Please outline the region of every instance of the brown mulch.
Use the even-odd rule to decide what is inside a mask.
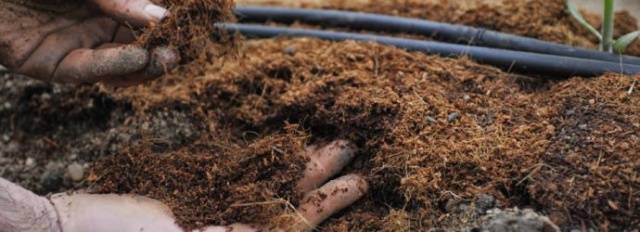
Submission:
[[[220,22],[234,21],[233,10],[236,3],[232,0],[155,0],[167,8],[169,12],[169,16],[158,25],[154,25],[149,28],[145,28],[138,36],[138,42],[146,47],[169,46],[178,50],[183,63],[187,63],[200,57],[207,46],[215,42],[219,43],[227,38],[221,38],[214,39],[213,35],[221,33],[215,28],[215,23]]]
[[[101,192],[130,192],[148,195],[169,203],[183,225],[223,224],[233,222],[265,223],[267,215],[278,216],[272,208],[260,208],[250,211],[223,210],[231,204],[296,198],[286,188],[302,162],[286,164],[295,149],[291,147],[281,154],[265,148],[278,136],[296,140],[298,145],[341,138],[353,141],[361,148],[361,154],[348,171],[365,175],[371,184],[370,195],[324,225],[324,230],[377,230],[391,226],[401,217],[422,228],[449,228],[453,225],[444,206],[449,202],[475,198],[480,194],[493,194],[504,207],[531,207],[546,214],[564,228],[599,227],[613,230],[637,226],[640,180],[636,177],[640,167],[640,112],[638,92],[626,93],[633,81],[630,77],[607,75],[592,79],[575,78],[558,82],[537,81],[478,64],[464,58],[452,59],[409,52],[386,46],[353,42],[327,42],[310,39],[247,40],[239,49],[238,55],[214,59],[203,74],[171,87],[165,86],[180,75],[155,82],[149,86],[117,91],[119,97],[133,102],[154,99],[146,105],[164,105],[177,100],[202,111],[199,119],[210,125],[209,134],[176,152],[127,151],[101,162],[93,173]],[[218,182],[209,180],[207,176],[241,176],[240,181],[230,181],[231,187],[221,188]],[[287,171],[260,165],[263,159],[250,159],[257,156],[291,168]],[[289,135],[290,124],[306,137],[303,143]],[[259,190],[267,194],[235,194],[247,190]],[[230,147],[241,152],[223,151],[215,147]],[[256,139],[239,139],[248,134],[255,134]],[[288,205],[278,205],[278,213],[287,209]],[[211,167],[247,167],[219,170]],[[253,183],[259,175],[259,189]],[[225,128],[225,133],[218,132],[218,127]],[[276,141],[275,147],[287,145]],[[238,196],[228,200],[222,196]]]
[[[244,41],[234,52],[227,53],[216,43],[195,44],[180,38],[203,38],[212,17],[204,16],[206,23],[181,32],[176,26],[194,24],[191,19],[182,17],[166,24],[147,38],[151,45],[173,44],[195,62],[177,69],[168,76],[144,86],[109,91],[119,101],[131,102],[138,116],[144,117],[147,111],[173,110],[177,107],[193,108],[194,120],[205,125],[203,136],[178,149],[157,151],[143,142],[95,164],[90,178],[95,192],[137,193],[155,198],[169,204],[181,225],[191,228],[204,225],[240,222],[266,224],[291,208],[299,194],[292,191],[291,185],[299,178],[305,160],[296,155],[307,144],[346,138],[361,147],[359,158],[345,171],[363,174],[371,184],[370,195],[323,225],[322,231],[365,231],[401,228],[404,221],[419,229],[435,228],[452,229],[462,223],[446,210],[450,202],[475,199],[482,194],[492,195],[505,207],[531,207],[547,215],[563,228],[593,228],[616,230],[635,227],[639,224],[640,152],[640,96],[637,91],[628,93],[634,78],[612,74],[592,79],[575,78],[564,81],[542,81],[509,73],[462,58],[454,59],[426,55],[374,44],[351,42],[328,42],[311,39],[280,39]],[[578,46],[595,47],[595,41],[565,14],[562,0],[511,1],[499,6],[479,5],[469,8],[457,8],[452,4],[411,1],[387,1],[377,4],[335,3],[332,8],[388,13],[484,27]],[[638,25],[618,28],[632,31]]]

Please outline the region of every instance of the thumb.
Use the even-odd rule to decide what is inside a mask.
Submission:
[[[168,11],[163,7],[155,4],[148,0],[93,0],[94,3],[105,13],[123,23],[127,23],[136,26],[148,26],[152,24],[158,23],[164,19],[168,15]]]

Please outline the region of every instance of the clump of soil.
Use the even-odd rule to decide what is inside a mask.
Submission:
[[[214,34],[218,31],[215,26],[215,23],[233,20],[233,9],[235,5],[234,0],[162,0],[161,4],[169,9],[169,16],[161,23],[152,27],[144,29],[137,41],[146,47],[169,46],[175,47],[180,53],[183,62],[188,62],[199,57],[206,48],[208,44],[212,42]]]

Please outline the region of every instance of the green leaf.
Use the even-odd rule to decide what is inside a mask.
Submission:
[[[618,53],[624,53],[624,52],[630,44],[640,37],[640,30],[638,31],[632,32],[622,36],[615,42],[613,46],[615,51]]]
[[[592,33],[593,33],[601,42],[603,38],[600,32],[587,22],[578,9],[576,5],[571,2],[570,0],[566,0],[566,2],[567,8],[569,12],[578,22],[579,23]]]

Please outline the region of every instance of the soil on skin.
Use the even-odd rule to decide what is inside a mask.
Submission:
[[[635,77],[611,75],[590,79],[574,78],[569,80],[549,82],[512,74],[462,58],[454,59],[426,55],[375,44],[352,42],[329,42],[312,39],[245,40],[231,54],[218,44],[208,44],[194,63],[179,68],[167,76],[144,85],[125,89],[101,87],[75,87],[47,84],[8,74],[0,80],[0,176],[43,194],[87,187],[93,192],[134,193],[152,197],[169,204],[181,225],[190,228],[211,224],[264,223],[288,211],[299,195],[290,188],[300,176],[305,160],[297,155],[305,145],[340,139],[352,140],[360,149],[357,158],[343,173],[358,173],[366,177],[371,186],[368,196],[321,225],[320,231],[402,231],[431,229],[456,230],[476,228],[479,218],[492,208],[531,208],[546,215],[564,230],[590,228],[605,230],[635,229],[640,223],[640,178],[640,94],[637,89],[629,93]],[[74,164],[93,167],[82,174],[87,178],[74,181]],[[536,15],[551,10],[554,2],[546,1],[527,22],[536,22]],[[449,21],[458,20],[456,14],[449,14]],[[524,9],[513,14],[524,16]]]

